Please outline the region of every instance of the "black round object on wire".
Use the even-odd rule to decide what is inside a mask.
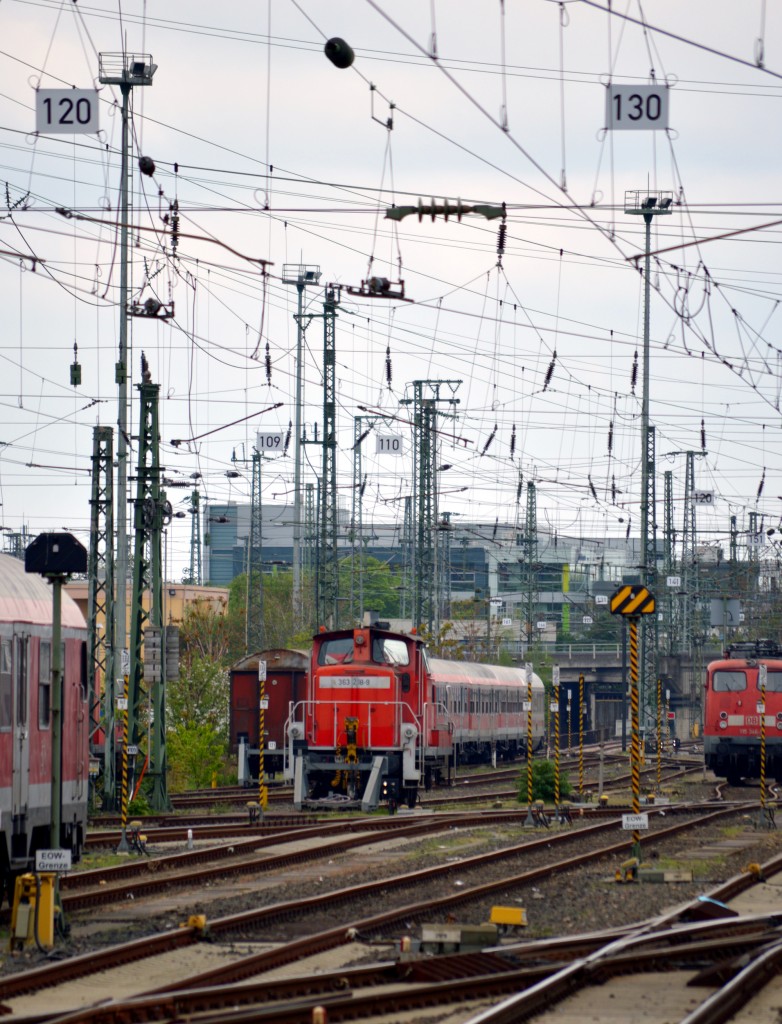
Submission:
[[[337,67],[344,70],[353,64],[355,57],[354,52],[347,42],[339,37],[335,37],[328,40],[325,44],[324,51],[329,60]]]

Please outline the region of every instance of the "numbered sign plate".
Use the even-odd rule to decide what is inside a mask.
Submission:
[[[267,452],[282,452],[284,449],[285,435],[282,431],[266,431],[257,433],[257,450],[262,453]]]
[[[99,117],[98,94],[96,90],[62,89],[38,89],[36,93],[36,131],[45,134],[55,134],[96,133],[99,129]]]
[[[402,438],[398,435],[376,435],[376,454],[392,454],[397,455],[402,454]]]
[[[668,128],[669,89],[663,85],[610,85],[606,91],[606,128],[613,130],[659,130]]]

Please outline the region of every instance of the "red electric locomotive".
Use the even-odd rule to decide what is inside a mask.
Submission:
[[[457,763],[515,756],[527,747],[528,696],[532,695],[533,725],[531,743],[537,747],[544,733],[544,686],[536,674],[512,668],[433,659],[419,636],[391,632],[383,622],[371,626],[320,633],[314,639],[307,698],[294,705],[287,729],[286,776],[294,782],[294,805],[299,808],[309,801],[334,796],[359,804],[364,811],[376,807],[381,798],[414,807],[419,788],[449,780]]]
[[[230,737],[232,748],[237,754],[239,782],[248,785],[257,781],[260,761],[259,733],[260,723],[260,686],[259,667],[262,663],[265,671],[264,694],[267,706],[264,711],[264,773],[272,776],[282,770],[285,745],[285,727],[292,704],[305,698],[310,655],[302,651],[285,649],[269,649],[243,658],[230,668]]]
[[[704,706],[704,750],[706,766],[733,785],[738,784],[742,777],[756,778],[760,776],[761,744],[760,734],[761,710],[760,665],[766,665],[765,702],[764,714],[765,728],[766,773],[782,783],[782,646],[768,639],[729,645],[724,659],[711,662],[707,669]]]
[[[39,576],[26,573],[23,561],[0,554],[0,886],[11,899],[15,875],[33,868],[36,850],[50,847],[52,741],[51,737],[52,590]],[[73,860],[78,860],[85,839],[88,801],[89,737],[87,674],[87,631],[83,615],[69,595],[63,593],[61,614],[63,647],[61,832],[60,847],[71,851]]]

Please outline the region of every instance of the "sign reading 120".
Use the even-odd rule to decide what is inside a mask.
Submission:
[[[36,130],[40,133],[50,134],[55,133],[96,133],[99,129],[99,117],[98,94],[96,90],[62,89],[38,89],[36,93]]]
[[[660,130],[668,128],[669,90],[666,85],[609,85],[606,91],[606,127],[613,130]]]

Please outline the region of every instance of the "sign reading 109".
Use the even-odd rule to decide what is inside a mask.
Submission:
[[[99,129],[99,117],[98,94],[97,90],[71,89],[37,89],[36,94],[36,131],[43,134],[64,133],[68,134],[81,133],[96,133]]]
[[[402,437],[399,435],[378,435],[376,437],[376,454],[389,454],[398,455],[402,454]]]
[[[259,452],[270,451],[283,451],[284,447],[284,435],[282,431],[266,431],[257,433],[257,449]]]

